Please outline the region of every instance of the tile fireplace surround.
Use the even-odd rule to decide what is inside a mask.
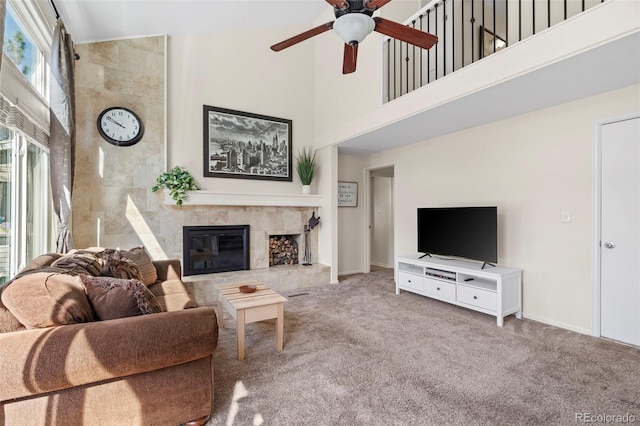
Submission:
[[[330,267],[317,264],[318,245],[317,240],[317,232],[311,232],[312,266],[294,265],[281,265],[269,267],[269,235],[302,234],[304,226],[315,211],[318,216],[318,207],[262,206],[222,206],[218,207],[208,206],[209,213],[206,218],[207,224],[198,219],[198,223],[184,223],[188,226],[199,225],[250,225],[250,270],[186,276],[182,279],[195,297],[198,305],[212,305],[216,303],[217,294],[215,294],[214,285],[218,284],[252,280],[261,281],[275,290],[288,290],[330,283]]]

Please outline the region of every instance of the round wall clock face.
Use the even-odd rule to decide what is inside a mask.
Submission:
[[[122,107],[111,107],[104,110],[99,116],[97,120],[97,127],[100,134],[107,142],[117,146],[130,146],[135,144],[141,140],[144,132],[144,128],[143,123],[139,116],[129,109]]]

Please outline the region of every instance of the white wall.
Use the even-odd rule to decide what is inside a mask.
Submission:
[[[593,124],[599,119],[640,111],[640,85],[616,91],[459,132],[366,157],[362,168],[371,168],[392,162],[395,167],[395,254],[416,253],[416,211],[417,207],[468,205],[498,205],[499,264],[523,268],[523,309],[526,317],[586,333],[590,331],[591,321],[592,157]],[[340,265],[357,265],[362,256],[353,240],[362,239],[360,218],[341,215],[340,220]],[[349,165],[357,166],[357,159],[341,156],[341,170]],[[561,223],[561,212],[570,209],[573,219],[571,223]],[[357,175],[359,171],[349,168],[351,174]],[[349,242],[349,249],[343,249],[345,242]]]
[[[314,69],[312,45],[305,48],[291,48],[277,53],[270,50],[269,46],[305,29],[298,26],[277,29],[169,37],[168,49],[168,166],[182,165],[190,170],[204,190],[235,193],[300,193],[300,183],[295,171],[292,183],[270,181],[203,177],[203,104],[292,120],[293,124],[293,153],[304,146],[314,146],[314,90],[313,81]]]
[[[364,236],[363,231],[366,223],[364,203],[364,196],[365,186],[362,181],[363,177],[363,173],[364,158],[350,155],[340,154],[338,161],[338,181],[354,182],[358,184],[358,194],[357,207],[342,207],[338,208],[338,251],[339,255],[338,264],[338,270],[340,275],[344,275],[363,272],[364,258]]]

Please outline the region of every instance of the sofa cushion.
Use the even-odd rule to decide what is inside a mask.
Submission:
[[[16,279],[5,288],[1,295],[2,302],[19,321],[27,328],[43,328],[61,325],[88,322],[93,321],[95,318],[81,282],[76,276],[58,273],[36,272]]]
[[[142,283],[135,279],[124,279],[109,277],[94,277],[86,275],[80,275],[81,279],[88,297],[98,318],[104,320],[128,317],[146,314],[163,312],[163,310],[149,289]]]
[[[0,333],[11,332],[26,329],[11,312],[0,302]]]
[[[140,280],[146,285],[154,284],[158,279],[157,272],[151,258],[143,245],[138,247],[135,247],[127,251],[122,250],[120,251],[121,255],[138,265],[141,277]]]
[[[197,306],[193,297],[188,291],[182,281],[178,279],[173,279],[159,282],[148,287],[155,296],[156,299],[163,309],[170,312],[189,308],[193,308]]]
[[[23,268],[21,272],[24,272],[42,268],[50,265],[64,255],[57,253],[47,253],[37,257],[31,261]]]

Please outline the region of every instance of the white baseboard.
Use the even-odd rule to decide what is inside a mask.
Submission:
[[[340,271],[338,272],[338,276],[349,275],[357,274],[359,273],[363,273],[363,270],[359,269],[361,270],[344,271]]]
[[[554,326],[576,332],[582,334],[590,335],[592,334],[590,329],[581,328],[570,324],[565,323],[534,315],[523,313],[523,318],[533,320],[542,323]]]
[[[394,267],[394,265],[390,265],[382,263],[376,262],[371,262],[371,265],[383,268],[389,268],[393,269]]]

